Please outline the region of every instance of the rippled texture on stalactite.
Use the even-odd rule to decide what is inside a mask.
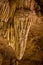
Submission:
[[[35,9],[35,0],[19,0],[17,4],[18,4],[17,8],[24,8],[32,10]]]
[[[9,17],[9,11],[10,9],[8,0],[0,0],[0,21],[4,21],[7,22]]]
[[[21,9],[22,10],[17,10],[14,17],[14,32],[15,44],[15,51],[17,59],[20,59],[18,60],[22,59],[23,56],[25,51],[27,41],[28,35],[31,25],[32,20],[31,20],[30,16],[30,12],[26,11],[25,11]]]
[[[17,8],[30,8],[30,4],[31,0],[19,0],[17,4],[18,4]]]
[[[7,21],[8,23],[10,9],[9,2],[8,0],[0,0],[0,34],[3,38],[5,34],[7,29]]]

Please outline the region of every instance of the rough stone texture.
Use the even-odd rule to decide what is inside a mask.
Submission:
[[[11,18],[10,18],[10,23],[7,23],[7,24],[12,24],[13,27],[14,24],[12,23],[12,21],[14,22],[14,21],[23,21],[26,20],[28,22],[28,18],[31,23],[33,24],[31,25],[30,32],[28,33],[27,45],[26,45],[26,49],[22,59],[19,61],[19,65],[43,65],[43,16],[39,10],[38,13],[35,10],[33,10],[34,8],[32,8],[34,6],[33,1],[35,2],[34,0],[31,1],[31,6],[33,4],[33,6],[31,7],[28,5],[28,2],[29,0],[19,0],[19,3],[17,4],[19,6],[17,7],[18,9],[16,9],[16,11],[15,11],[15,7],[13,7],[11,8],[11,11],[13,11],[11,12],[11,16],[10,16]],[[12,46],[12,43],[11,46],[8,46],[8,40],[4,39],[4,37],[2,38],[2,36],[0,36],[0,53],[2,54],[3,57],[3,62],[2,62],[2,65],[15,65],[15,59],[17,58],[15,57],[15,53],[13,48],[14,46]],[[0,28],[3,26],[3,22],[0,22]],[[30,7],[31,8],[31,11],[26,9]],[[1,33],[3,33],[2,29],[0,29],[0,32],[1,32],[0,35],[1,35]],[[14,15],[14,17],[12,17],[12,12],[13,12]],[[0,19],[7,20],[2,18]],[[4,28],[6,27],[6,23],[4,25],[5,25],[5,27]],[[13,6],[15,6],[13,2]],[[5,18],[9,16],[5,16]],[[0,3],[2,0],[0,0]],[[0,4],[3,7],[2,4]],[[12,3],[10,7],[12,6]],[[1,15],[0,16],[3,14],[0,13]],[[22,18],[24,19],[22,20]],[[9,7],[9,4],[8,4]],[[6,29],[3,29],[6,30]],[[39,9],[40,10],[40,8]],[[11,19],[12,18],[12,20]],[[13,29],[13,30],[15,30]],[[4,0],[3,0],[4,1]],[[8,2],[8,1],[7,1]],[[24,2],[25,1],[25,2]],[[14,9],[13,9],[14,8]],[[20,8],[20,9],[19,9]],[[0,10],[1,11],[1,10]],[[5,11],[5,10],[4,10]],[[15,12],[14,11],[15,11]],[[13,19],[14,18],[14,19]],[[7,28],[8,29],[8,28]],[[8,30],[7,30],[8,31]],[[4,33],[5,33],[5,32]],[[5,37],[6,38],[6,37]],[[12,47],[11,47],[12,46]],[[1,58],[0,59],[1,59]]]
[[[33,7],[35,3],[35,0],[30,1],[32,0],[19,0],[18,3],[17,9],[18,8],[22,8],[31,9],[35,9]]]
[[[4,22],[2,21],[7,22],[9,17],[9,13],[10,9],[8,0],[0,0],[0,22]]]
[[[43,59],[43,54],[42,53],[43,53],[42,49],[43,49],[43,46],[41,47],[40,46],[43,45],[42,39],[43,40],[43,30],[42,29],[43,29],[43,16],[40,17],[40,16],[39,17],[36,15],[35,11],[32,12],[32,11],[29,12],[29,10],[25,11],[25,10],[22,10],[22,9],[17,11],[18,11],[15,13],[14,21],[19,21],[20,17],[22,16],[26,20],[26,17],[31,20],[27,20],[27,21],[30,21],[32,25],[31,25],[30,32],[28,33],[28,41],[27,41],[27,47],[24,54],[24,58],[23,59],[25,58],[28,58],[32,60],[33,59],[33,60],[42,60]],[[21,20],[22,20],[22,17]],[[19,12],[19,11],[21,11]],[[21,14],[21,13],[23,13]],[[29,13],[31,13],[29,14]],[[23,16],[23,15],[25,15]],[[27,14],[28,14],[28,15]],[[27,16],[26,15],[27,15]],[[26,17],[25,17],[26,16]],[[29,18],[30,17],[30,18]]]

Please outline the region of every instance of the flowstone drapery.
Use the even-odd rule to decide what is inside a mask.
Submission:
[[[37,53],[39,50],[40,52],[41,47],[40,49],[40,46],[37,45],[38,41],[36,44],[36,41],[33,41],[39,39],[39,36],[40,38],[43,34],[42,28],[43,30],[42,26],[43,28],[42,19],[43,19],[42,15],[40,11],[41,9],[39,5],[38,6],[37,2],[34,1],[36,0],[17,0],[17,2],[14,0],[15,1],[11,0],[12,1],[6,0],[0,0],[0,37],[2,40],[1,41],[3,40],[4,42],[0,42],[0,45],[3,47],[0,47],[0,49],[4,49],[5,51],[5,56],[6,56],[8,51],[9,54],[7,54],[11,57],[14,55],[15,55],[16,58],[13,57],[17,62],[16,61],[16,65],[18,65],[18,60],[19,61],[23,58],[25,57],[23,56],[27,57],[30,59],[30,57],[31,57]],[[8,41],[5,42],[4,40],[6,39]],[[8,43],[6,44],[4,46],[4,43]],[[26,52],[26,56],[25,55],[25,50]],[[26,47],[28,44],[28,48]],[[4,48],[7,47],[7,49]],[[13,53],[14,51],[15,53],[16,54]],[[9,53],[12,52],[11,54]],[[39,29],[40,27],[40,31]],[[29,35],[30,33],[30,37]],[[37,12],[39,13],[36,13]],[[11,55],[12,53],[12,56]],[[15,65],[15,62],[14,63]]]

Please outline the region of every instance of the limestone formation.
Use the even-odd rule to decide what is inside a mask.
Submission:
[[[40,61],[41,63],[43,60],[43,13],[42,12],[43,10],[41,6],[41,3],[43,3],[43,1],[41,0],[42,1],[38,0],[40,1],[40,5],[37,0],[15,0],[17,1],[13,0],[0,0],[0,55],[1,53],[0,57],[1,55],[0,60],[0,65],[2,62],[2,65],[13,65],[14,64],[15,65],[15,61],[18,60],[19,60],[19,65],[23,65],[21,64],[26,65],[33,65],[31,64],[35,65],[36,64],[37,65],[41,65]],[[38,63],[39,60],[39,64]]]

